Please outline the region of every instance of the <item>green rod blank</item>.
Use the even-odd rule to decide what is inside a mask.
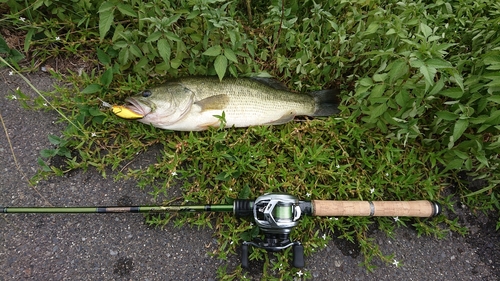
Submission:
[[[192,206],[119,206],[88,207],[0,207],[0,213],[74,213],[154,213],[177,212],[201,212],[205,211],[210,212],[233,212],[233,205],[194,205]]]

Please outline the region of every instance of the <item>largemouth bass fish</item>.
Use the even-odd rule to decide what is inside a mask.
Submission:
[[[328,116],[338,113],[338,98],[335,90],[325,90],[304,94],[290,92],[278,82],[267,78],[226,78],[221,81],[215,77],[186,77],[146,90],[135,96],[127,98],[125,106],[116,106],[113,110],[118,116],[128,119],[136,119],[140,122],[164,129],[183,131],[199,131],[220,126],[220,119],[214,116],[222,116],[223,111],[227,127],[245,127],[259,125],[275,125],[287,123],[299,115],[314,116]]]

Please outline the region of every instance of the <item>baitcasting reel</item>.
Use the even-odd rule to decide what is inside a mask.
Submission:
[[[237,217],[241,217],[253,215],[255,223],[262,231],[265,237],[264,240],[260,239],[256,239],[253,241],[244,241],[242,245],[241,262],[243,268],[248,268],[248,247],[251,246],[264,249],[268,251],[275,252],[280,251],[289,247],[293,247],[293,257],[292,266],[299,268],[304,267],[304,250],[302,244],[297,241],[294,242],[290,240],[290,232],[297,225],[302,214],[301,203],[296,197],[286,194],[266,194],[259,197],[255,200],[234,200],[234,212]]]

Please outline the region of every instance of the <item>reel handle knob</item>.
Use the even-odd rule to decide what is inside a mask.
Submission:
[[[305,266],[304,257],[304,249],[302,244],[299,243],[301,242],[295,242],[297,243],[293,245],[293,258],[292,265],[297,268],[302,268]]]

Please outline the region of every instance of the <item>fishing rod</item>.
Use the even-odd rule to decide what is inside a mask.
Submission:
[[[408,217],[433,217],[441,214],[441,206],[436,202],[424,200],[412,201],[353,201],[319,200],[303,201],[292,195],[280,193],[267,193],[254,200],[244,199],[235,199],[232,205],[196,205],[148,206],[118,206],[96,207],[0,207],[0,213],[155,213],[178,212],[232,212],[237,218],[252,217],[257,225],[264,235],[264,239],[255,239],[251,241],[243,241],[241,248],[241,263],[243,268],[248,268],[248,250],[250,246],[264,249],[268,251],[275,252],[292,247],[293,255],[292,266],[299,268],[304,267],[304,250],[302,244],[298,241],[290,241],[290,234],[293,228],[298,225],[301,216],[375,216]]]

